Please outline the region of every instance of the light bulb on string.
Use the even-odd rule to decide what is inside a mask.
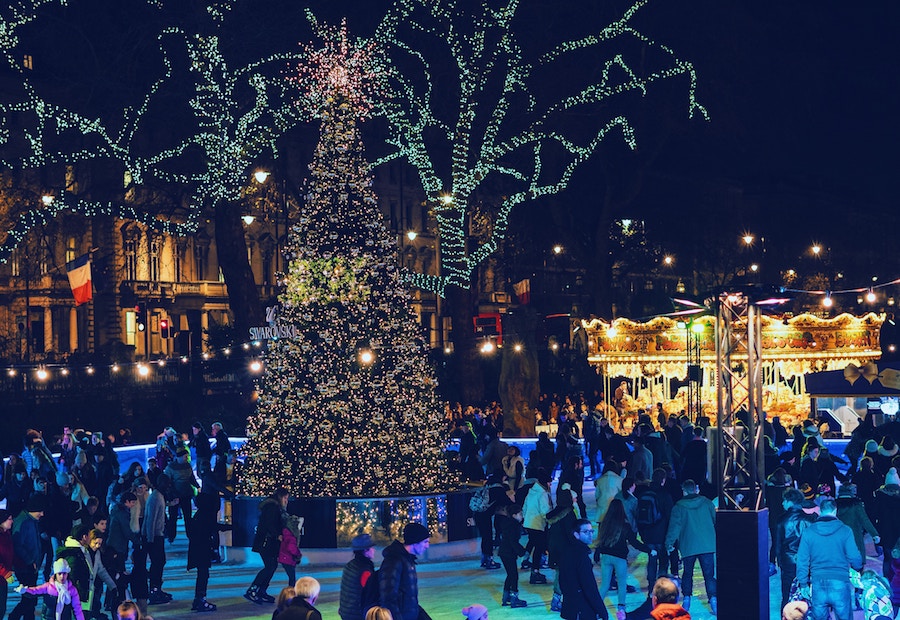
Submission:
[[[866,295],[866,301],[869,303],[873,303],[876,301],[877,297],[873,289],[874,288],[869,288],[869,289]]]
[[[826,308],[831,308],[833,305],[833,301],[830,292],[826,292],[825,296],[822,302],[822,305]]]

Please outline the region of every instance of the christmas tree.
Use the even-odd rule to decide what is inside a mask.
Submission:
[[[314,154],[306,201],[292,230],[286,253],[289,264],[278,322],[295,326],[295,336],[270,342],[256,412],[249,418],[240,479],[243,494],[265,496],[281,485],[297,496],[361,497],[418,494],[440,490],[447,480],[443,451],[441,407],[435,393],[436,383],[420,328],[409,305],[409,292],[402,282],[394,245],[381,220],[358,126],[370,109],[373,75],[365,70],[371,47],[350,48],[344,28],[334,30],[324,49],[310,52],[310,63],[301,69],[297,81],[304,89],[303,105],[312,106],[321,120],[320,138]]]

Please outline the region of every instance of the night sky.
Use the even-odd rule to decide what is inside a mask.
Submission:
[[[614,113],[626,113],[637,127],[638,149],[632,153],[613,138],[576,174],[568,192],[521,209],[514,217],[538,226],[544,235],[572,239],[596,211],[601,196],[613,196],[618,216],[645,219],[654,242],[684,252],[683,246],[708,243],[710,238],[737,239],[743,230],[768,237],[770,255],[798,256],[813,241],[844,250],[847,256],[871,254],[859,260],[877,262],[883,278],[900,276],[900,262],[891,251],[898,224],[894,201],[895,154],[900,135],[900,88],[897,83],[899,4],[891,2],[851,3],[796,1],[695,0],[691,2],[649,1],[633,22],[642,32],[674,49],[679,57],[693,62],[698,75],[697,98],[709,112],[710,120],[686,119],[686,80],[675,80],[642,98],[631,96],[572,120],[590,125]],[[57,58],[96,64],[98,76],[116,48],[137,45],[131,66],[115,74],[117,79],[149,79],[159,67],[141,65],[155,56],[155,32],[141,30],[141,18],[128,29],[112,28],[113,36],[100,35],[118,20],[127,20],[137,2],[110,3],[97,0],[73,0],[64,19],[53,12],[28,34],[50,59],[60,33],[79,43],[79,54],[59,50]],[[526,53],[536,55],[562,40],[592,33],[621,15],[632,3],[624,0],[522,0],[515,26]],[[233,13],[240,26],[231,43],[251,54],[262,48],[286,49],[309,36],[300,1],[262,0],[245,3]],[[369,34],[389,3],[355,0],[340,3],[320,0],[309,3],[318,16],[334,23],[346,14],[351,34]],[[113,110],[134,93],[126,86],[96,77],[87,86],[70,83],[71,71],[58,71],[59,87],[74,85],[71,106],[101,102]],[[548,76],[543,90],[554,92],[598,75],[602,54]],[[71,17],[77,8],[93,6],[96,14],[75,27]],[[162,3],[188,17],[201,3]],[[375,142],[366,147],[377,153]],[[463,10],[473,3],[459,2]]]

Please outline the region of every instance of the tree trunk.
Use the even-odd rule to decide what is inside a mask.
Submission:
[[[233,315],[236,332],[240,338],[249,339],[249,327],[262,324],[264,320],[258,289],[253,276],[248,256],[240,205],[237,201],[222,201],[215,208],[215,232],[218,262],[224,276],[229,298],[229,304]]]
[[[515,313],[506,314],[507,325],[505,331],[511,335],[505,338],[502,353],[499,391],[504,414],[504,437],[533,437],[535,433],[535,424],[534,409],[538,402],[540,390],[540,379],[537,347],[535,339],[536,315],[530,308],[524,307]],[[521,352],[515,350],[515,344],[522,344]]]
[[[474,299],[477,295],[475,287],[465,289],[456,285],[448,285],[445,290],[445,299],[449,306],[452,323],[451,339],[454,346],[454,354],[457,358],[457,366],[459,373],[460,389],[463,405],[475,405],[480,404],[484,397],[484,380],[474,332]]]

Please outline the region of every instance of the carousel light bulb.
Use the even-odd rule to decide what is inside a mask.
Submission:
[[[611,339],[616,337],[617,333],[616,329],[613,327],[609,327],[606,331],[606,336]]]

